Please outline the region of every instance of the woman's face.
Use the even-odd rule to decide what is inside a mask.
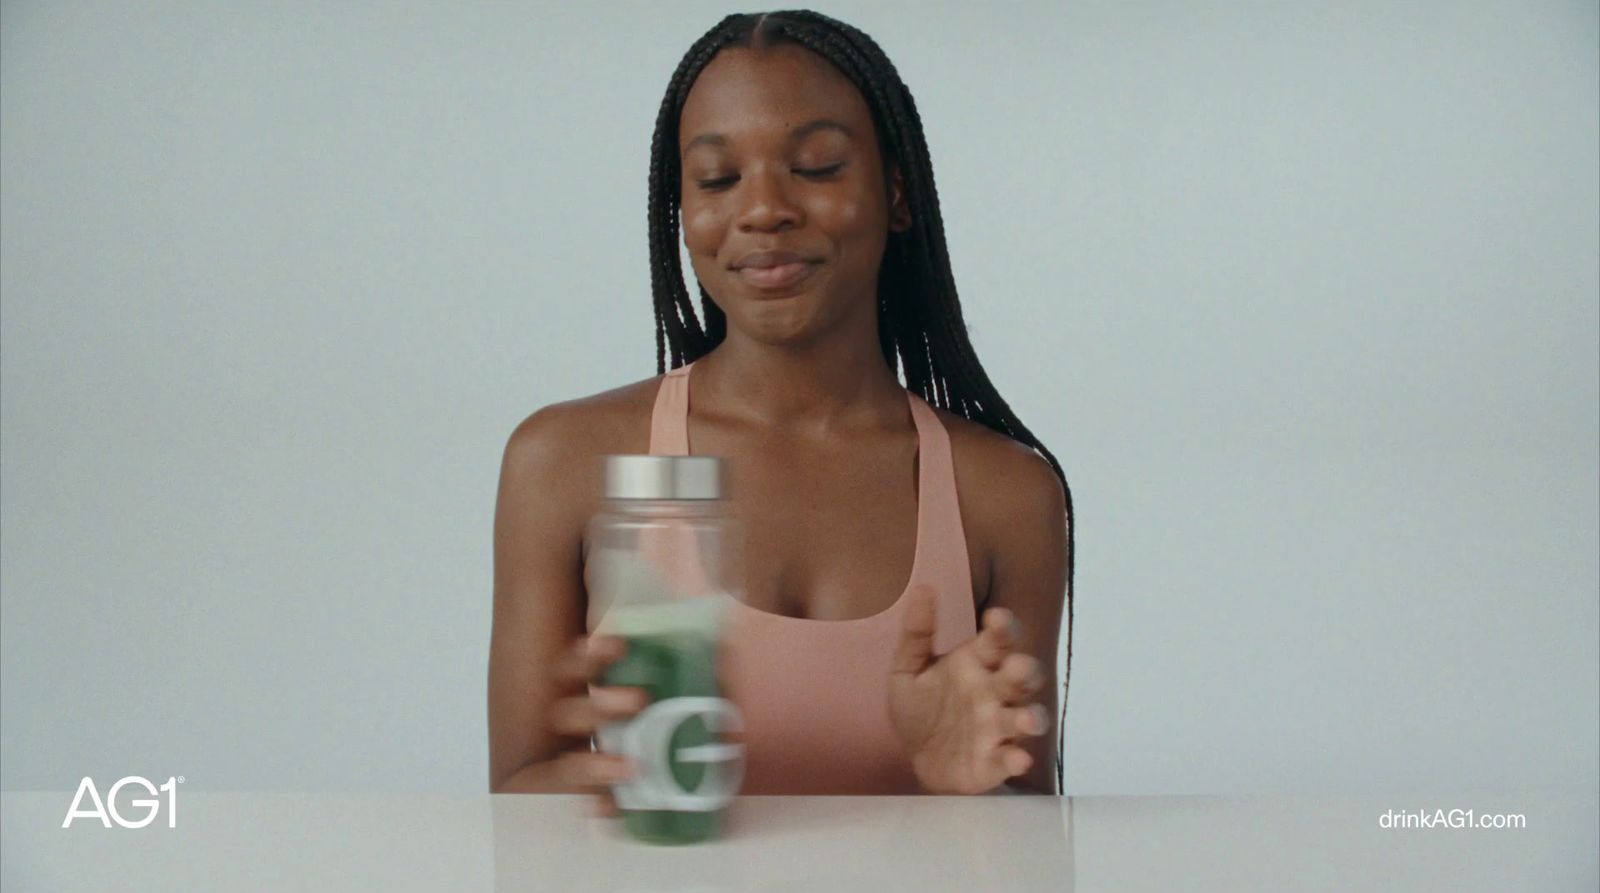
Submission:
[[[822,58],[797,45],[781,44],[760,50],[727,49],[712,58],[692,87],[680,116],[681,196],[684,239],[695,275],[728,318],[729,327],[767,344],[795,344],[826,335],[845,323],[876,319],[876,281],[889,230],[909,227],[898,170],[886,182],[870,111],[856,87]],[[761,257],[762,252],[788,253],[793,264],[781,256]]]

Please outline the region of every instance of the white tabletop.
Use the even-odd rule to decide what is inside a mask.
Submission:
[[[95,819],[62,828],[73,794],[63,791],[0,794],[0,888],[11,891],[131,890],[642,891],[1007,891],[1488,890],[1591,891],[1600,886],[1600,796],[1597,792],[1323,797],[742,797],[731,807],[726,836],[706,844],[665,848],[632,842],[614,821],[589,818],[582,798],[548,795],[407,795],[180,793],[176,829],[165,818],[141,829],[105,828]],[[1380,828],[1383,813],[1453,811],[1526,816],[1523,829]]]

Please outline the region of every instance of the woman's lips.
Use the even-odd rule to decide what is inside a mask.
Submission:
[[[768,267],[742,267],[737,272],[742,281],[754,288],[764,290],[773,290],[791,287],[806,278],[818,264],[814,262],[803,261]]]

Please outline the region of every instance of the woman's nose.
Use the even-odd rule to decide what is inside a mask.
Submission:
[[[783,172],[774,171],[769,173],[748,175],[744,178],[740,192],[741,202],[737,218],[739,229],[746,231],[768,231],[799,224],[802,219],[802,212],[789,194]]]

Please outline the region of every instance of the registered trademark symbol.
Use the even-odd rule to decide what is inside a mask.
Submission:
[[[178,776],[176,780],[180,783],[184,782],[185,780],[184,776]]]

